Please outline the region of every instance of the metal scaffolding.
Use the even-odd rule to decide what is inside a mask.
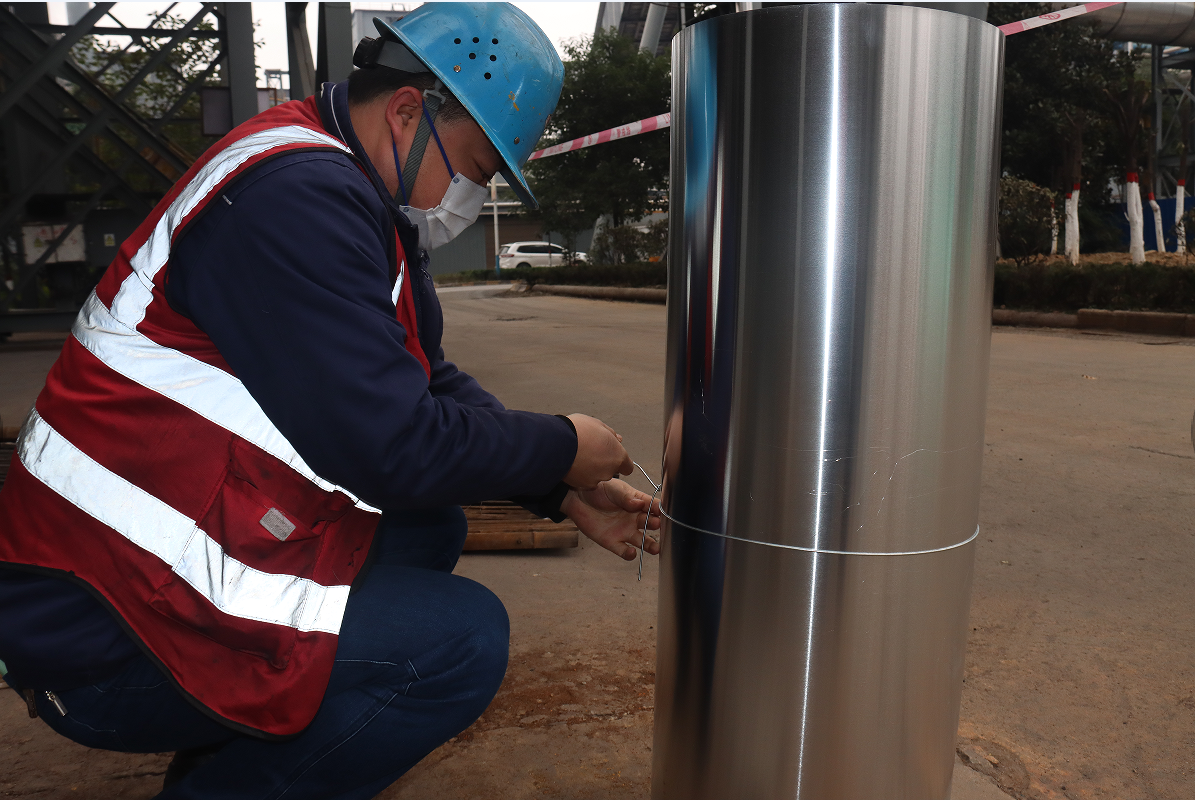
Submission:
[[[51,24],[46,3],[0,4],[0,145],[2,152],[0,195],[0,338],[17,331],[69,329],[80,304],[122,243],[202,152],[224,133],[280,99],[281,92],[258,88],[254,52],[253,12],[251,3],[205,3],[189,18],[172,14],[180,5],[172,2],[145,27],[130,27],[119,21],[117,3],[98,3],[70,25]],[[348,3],[318,3],[319,44],[313,55],[306,28],[306,3],[285,4],[291,98],[303,99],[314,93],[320,81],[345,79],[352,68],[351,11]]]
[[[1185,48],[1152,45],[1151,76],[1155,102],[1150,144],[1153,149],[1157,168],[1153,177],[1153,192],[1159,197],[1174,196],[1178,178],[1186,180],[1191,176],[1180,174],[1181,151],[1185,149],[1189,157],[1195,144],[1195,131],[1190,123],[1195,95],[1195,52]]]

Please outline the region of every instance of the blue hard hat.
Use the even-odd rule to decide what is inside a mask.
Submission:
[[[534,209],[538,206],[521,169],[541,138],[547,120],[559,100],[563,79],[563,65],[551,41],[528,15],[508,3],[426,3],[393,24],[374,18],[380,33],[391,33],[440,79],[480,126],[506,163],[501,172],[522,202]]]

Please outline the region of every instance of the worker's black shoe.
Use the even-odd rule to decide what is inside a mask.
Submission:
[[[163,789],[168,788],[182,780],[193,771],[214,757],[227,742],[222,742],[218,744],[182,750],[176,752],[165,773],[163,783]]]

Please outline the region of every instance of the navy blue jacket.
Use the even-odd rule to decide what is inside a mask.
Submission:
[[[320,106],[326,128],[349,144],[357,160],[337,151],[284,154],[252,169],[213,200],[177,241],[170,260],[166,296],[172,307],[204,331],[274,424],[316,473],[386,510],[440,506],[496,498],[514,498],[542,515],[557,518],[563,479],[576,454],[576,437],[570,422],[554,416],[509,410],[443,356],[443,315],[428,270],[428,255],[417,247],[417,230],[398,210],[352,131],[344,84],[325,84]],[[59,579],[0,571],[0,654],[17,678],[29,684],[65,688],[92,683],[116,673],[138,650],[88,591]],[[391,293],[395,226],[408,256],[419,331],[406,331],[397,320]],[[431,365],[431,378],[403,345],[407,335],[417,335]]]

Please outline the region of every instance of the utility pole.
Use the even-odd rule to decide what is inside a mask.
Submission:
[[[496,175],[490,182],[490,191],[493,210],[493,229],[495,256],[494,262],[496,274],[500,276],[500,259],[499,226]]]

